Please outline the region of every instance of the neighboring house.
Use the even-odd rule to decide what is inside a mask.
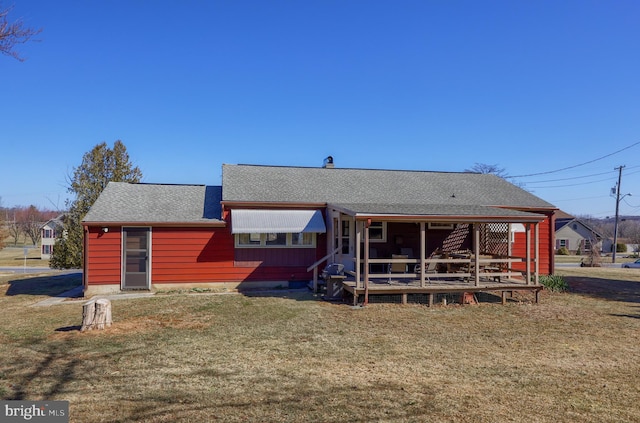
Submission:
[[[53,250],[58,233],[63,230],[63,216],[61,215],[57,217],[48,221],[41,226],[41,259],[46,260],[50,259],[53,252]]]
[[[304,286],[328,263],[343,263],[347,277],[343,286],[356,300],[370,288],[400,290],[405,299],[409,288],[423,293],[489,290],[493,287],[504,292],[520,288],[539,290],[538,275],[553,273],[554,233],[552,229],[556,207],[499,177],[490,174],[334,168],[330,159],[323,168],[245,165],[223,165],[221,186],[109,183],[84,219],[85,238],[84,286],[86,295],[129,289],[167,289],[201,287],[240,289],[256,287],[283,287]],[[392,264],[403,264],[405,271],[391,276]]]
[[[602,248],[603,236],[579,219],[560,211],[557,213],[555,221],[555,247],[556,251],[561,248],[565,248],[573,254],[579,252],[582,254],[589,252],[594,248]]]

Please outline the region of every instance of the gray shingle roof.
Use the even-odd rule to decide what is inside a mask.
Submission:
[[[112,222],[125,223],[165,223],[196,224],[221,223],[221,187],[217,186],[193,185],[135,184],[120,182],[110,182],[86,215],[83,222],[88,223],[107,223]]]
[[[495,175],[471,173],[355,169],[286,167],[245,165],[223,165],[223,200],[230,202],[270,202],[350,204],[371,205],[375,204],[396,206],[411,205],[449,207],[463,209],[478,206],[491,206],[538,209],[556,209],[553,205]]]

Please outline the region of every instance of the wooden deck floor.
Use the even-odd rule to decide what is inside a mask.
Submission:
[[[500,292],[504,304],[508,295],[514,291],[530,291],[534,293],[536,304],[539,300],[539,292],[543,289],[543,285],[527,285],[524,280],[512,279],[486,280],[482,282],[477,286],[472,282],[457,279],[432,281],[420,287],[420,282],[416,280],[383,280],[375,279],[370,281],[368,289],[368,295],[401,295],[402,303],[406,305],[408,295],[415,294],[426,294],[429,298],[429,305],[433,304],[435,294],[441,294],[491,292]],[[355,281],[345,279],[342,283],[342,290],[352,295],[354,305],[358,304],[360,296],[365,295],[365,288],[356,286]]]

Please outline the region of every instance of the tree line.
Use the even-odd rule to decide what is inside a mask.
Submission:
[[[27,207],[21,206],[8,208],[0,207],[0,248],[9,245],[17,246],[19,243],[25,245],[30,244],[34,246],[38,244],[41,238],[41,227],[48,221],[58,216],[59,212],[48,210],[42,210],[33,205]]]
[[[618,241],[625,241],[629,244],[640,244],[640,216],[620,216],[618,223]],[[596,218],[589,216],[583,216],[579,218],[592,229],[604,237],[613,239],[615,226],[615,220],[612,218]]]

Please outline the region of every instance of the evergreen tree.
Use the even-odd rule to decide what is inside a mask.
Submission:
[[[67,207],[68,211],[64,220],[64,230],[59,233],[53,251],[50,262],[50,267],[59,269],[70,268],[81,268],[83,264],[83,244],[84,237],[82,223],[84,217],[101,193],[110,181],[136,183],[141,181],[142,173],[138,167],[131,164],[126,148],[121,141],[117,140],[111,150],[104,141],[83,156],[82,164],[75,169],[69,183],[68,192],[75,195],[75,199],[67,201]]]

